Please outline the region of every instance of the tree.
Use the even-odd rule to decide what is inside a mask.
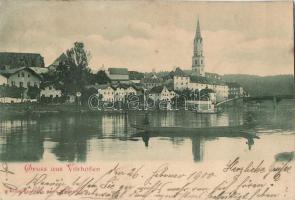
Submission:
[[[35,87],[29,87],[27,92],[27,96],[31,99],[37,99],[35,98],[39,97],[40,93],[40,89],[38,87],[34,86]]]
[[[91,96],[98,93],[97,89],[93,88],[86,88],[82,91],[81,102],[83,104],[89,103],[88,102],[88,101],[90,97]]]
[[[23,96],[24,90],[26,90],[22,87],[10,86],[6,85],[8,86],[5,86],[5,88],[3,92],[4,92],[4,96],[6,97],[17,98],[22,98]]]
[[[64,61],[59,63],[59,65],[57,66],[55,74],[58,82],[62,83],[62,90],[65,95],[70,94],[75,94],[76,92],[80,92],[84,90],[86,85],[90,83],[91,83],[92,76],[91,71],[88,67],[88,65],[90,58],[90,53],[84,49],[84,44],[81,42],[75,42],[73,47],[70,49],[66,51]]]
[[[94,77],[94,83],[102,84],[106,84],[110,82],[110,80],[106,73],[104,72],[106,71],[101,70],[97,72]]]
[[[144,73],[135,71],[129,71],[129,76],[130,80],[140,80],[144,78]]]

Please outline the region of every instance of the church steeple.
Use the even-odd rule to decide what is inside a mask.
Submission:
[[[198,17],[197,24],[196,33],[195,38],[203,38],[201,37],[201,33],[200,26],[199,19]]]
[[[202,39],[200,26],[199,19],[197,21],[197,25],[196,32],[194,40],[194,48],[192,60],[192,66],[193,74],[199,76],[205,76],[204,67],[205,67],[204,63],[203,48],[203,41]]]

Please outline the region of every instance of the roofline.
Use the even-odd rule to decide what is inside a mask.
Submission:
[[[17,70],[12,73],[6,73],[9,74],[8,77],[8,78],[12,75],[13,75],[22,70],[26,70],[27,69],[32,72],[32,73],[36,75],[41,79],[44,78],[33,70],[29,68],[31,67],[22,67],[17,69],[15,69]]]

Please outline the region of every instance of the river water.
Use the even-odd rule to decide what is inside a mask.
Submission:
[[[149,112],[148,117],[151,126],[164,127],[174,126],[197,127],[236,126],[246,124],[254,124],[251,131],[261,138],[250,141],[243,137],[230,137],[219,133],[217,137],[195,136],[189,137],[178,134],[155,137],[141,136],[133,137],[138,131],[130,126],[133,124],[142,124],[146,116],[142,111],[129,112],[128,114],[108,113],[85,114],[79,115],[49,115],[38,117],[6,117],[3,112],[0,121],[0,161],[21,162],[65,161],[70,162],[109,161],[164,161],[207,162],[228,159],[238,156],[248,159],[287,159],[291,152],[295,152],[294,100],[282,100],[275,110],[270,102],[236,108],[229,108],[219,114],[197,114],[191,111],[167,111]]]

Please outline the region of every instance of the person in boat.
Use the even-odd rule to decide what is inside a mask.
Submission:
[[[142,140],[144,141],[145,145],[145,147],[148,147],[149,142],[149,138],[150,138],[148,133],[146,132],[145,131],[142,135]]]
[[[247,140],[246,144],[248,145],[248,149],[251,150],[252,145],[254,145],[254,139],[252,137],[248,137]]]

